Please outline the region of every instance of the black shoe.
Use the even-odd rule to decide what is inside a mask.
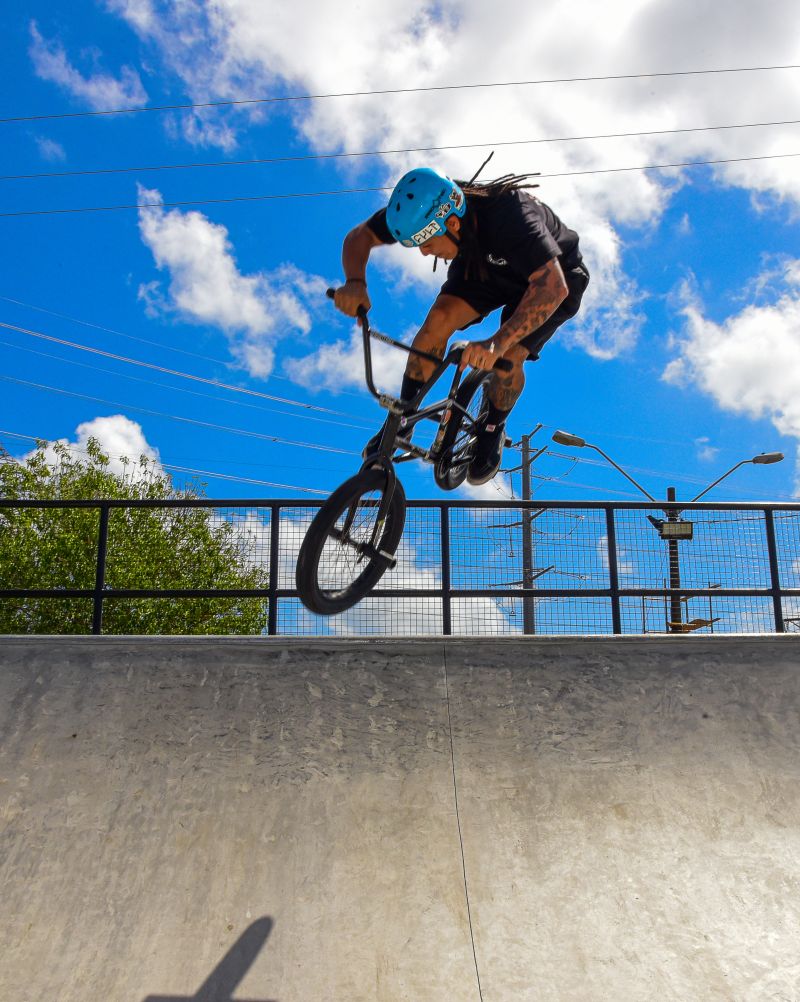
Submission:
[[[494,478],[498,471],[500,466],[505,439],[505,424],[491,425],[492,431],[485,427],[479,430],[476,437],[475,453],[468,470],[467,477],[468,482],[473,485],[481,485]]]
[[[362,459],[365,460],[369,457],[378,453],[381,440],[385,430],[386,424],[384,423],[380,430],[369,440],[362,451]],[[410,444],[413,427],[403,431],[402,437],[396,438],[396,449],[403,449],[404,445]]]

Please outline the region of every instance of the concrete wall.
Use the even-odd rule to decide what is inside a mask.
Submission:
[[[478,1000],[489,1002],[800,1001],[800,637],[763,637],[316,641],[307,639],[3,638],[0,643],[0,999],[10,1002],[137,1002],[176,999],[318,1002]]]

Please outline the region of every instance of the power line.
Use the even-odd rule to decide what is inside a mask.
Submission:
[[[110,116],[151,112],[173,111],[268,104],[278,104],[347,97],[382,96],[397,94],[441,92],[457,90],[485,89],[556,84],[613,81],[760,72],[799,69],[800,64],[685,70],[592,76],[462,84],[325,93],[191,103],[78,112],[19,116],[0,118],[0,124]]]
[[[47,210],[40,210],[6,213],[0,213],[0,218],[76,213],[114,211],[126,209],[177,207],[196,205],[221,204],[240,202],[249,202],[282,199],[306,198],[331,195],[354,194],[389,191],[393,188],[386,186],[350,189],[336,189],[324,191],[305,192],[274,194],[258,196],[245,196],[229,198],[130,204],[123,205]]]
[[[6,302],[52,316],[76,324],[163,350],[177,353],[227,367],[231,366],[231,360],[205,355],[160,342],[142,338],[39,306],[25,302],[9,297],[0,295],[0,301]],[[273,373],[270,374],[270,380],[278,380],[295,384],[292,379]],[[340,394],[362,398],[362,394],[351,391],[339,390]]]
[[[164,350],[175,352],[212,363],[228,366],[230,361],[189,351],[159,342],[142,338],[86,321],[39,306],[0,295],[0,300],[50,315],[77,324]],[[595,429],[593,435],[628,441],[671,446],[675,446],[675,438],[661,439],[644,436],[626,435],[604,430]],[[633,472],[650,474],[668,479],[678,479],[700,484],[699,478],[687,478],[678,474],[664,474],[653,471],[632,467]],[[338,390],[340,394],[353,396],[363,400],[363,394],[352,391]],[[271,373],[269,378],[297,384],[293,380]],[[543,425],[543,429],[556,430],[556,425]],[[519,450],[519,442],[506,448]],[[600,465],[605,465],[597,461],[590,461]],[[581,462],[590,462],[587,458]]]
[[[158,461],[164,469],[195,475],[206,475],[216,479],[272,487],[300,492],[326,495],[330,492],[314,488],[300,487],[258,479],[234,476],[229,474],[224,474],[166,463]],[[25,435],[0,429],[0,434],[12,438],[37,442],[48,440],[38,437]],[[89,455],[88,451],[77,446],[61,443],[68,451],[84,455]],[[9,461],[0,458],[0,463]],[[126,456],[120,456],[115,458],[122,459]]]
[[[279,444],[353,456],[359,454],[348,450],[312,443],[293,441],[262,433],[211,423],[110,400],[12,377],[0,374],[0,380],[18,385],[25,386],[106,405],[175,421]]]
[[[130,358],[42,333],[33,331],[0,321],[0,327],[50,342],[80,350],[125,363],[213,386],[223,389],[326,414],[343,417],[351,417],[346,413],[257,391],[161,366],[144,361]]]
[[[703,485],[705,481],[695,477],[673,473],[656,471],[631,466],[627,469],[662,479],[698,485]],[[612,468],[602,461],[576,456],[569,456],[548,450],[546,454],[552,458],[568,460],[574,464],[582,464],[608,470]],[[760,500],[762,495],[752,491],[736,492],[728,486],[719,488],[720,493],[726,493],[730,495],[748,494],[752,497]],[[632,492],[612,491],[610,492],[627,496],[637,498],[642,497]],[[542,480],[557,480],[562,478],[545,477],[540,474],[532,473],[532,477]],[[775,498],[792,501],[796,499],[792,495],[776,494]],[[587,485],[567,484],[565,481],[565,486],[584,486],[588,489],[599,490],[601,488],[591,488]],[[656,506],[663,503],[657,499]],[[571,470],[563,475],[568,476]]]
[[[311,471],[317,473],[323,472],[327,474],[349,475],[353,472],[350,466],[320,467],[318,463],[311,465],[288,464],[257,462],[241,459],[237,457],[235,461],[237,468],[244,467],[251,467],[259,469],[277,470],[281,469],[290,470],[294,473],[300,471]],[[224,464],[231,461],[230,456],[220,457],[212,457],[205,454],[201,456],[175,456],[176,461],[186,462],[201,461],[208,463]],[[48,443],[60,441],[64,439],[50,439],[46,436],[23,435],[23,434],[0,429],[0,436],[4,435],[36,442],[37,441]],[[213,475],[212,471],[206,471]]]
[[[385,156],[413,153],[528,145],[670,135],[701,132],[786,126],[800,124],[800,120],[747,123],[640,131],[488,142],[369,151],[270,157],[231,161],[219,161],[109,168],[96,168],[0,176],[0,181],[26,180],[152,172],[195,169],[308,162],[313,161]]]
[[[165,208],[219,204],[242,203],[339,195],[359,194],[392,191],[392,185],[371,187],[304,192],[298,192],[236,197],[129,204],[109,206],[97,206],[60,209],[32,210],[0,213],[0,218],[40,216],[153,208]],[[790,153],[658,164],[547,173],[537,172],[536,176],[543,179],[552,178],[573,177],[626,172],[647,171],[784,159],[800,156],[800,152]]]
[[[0,345],[67,364],[164,389],[172,393],[178,392],[211,400],[217,403],[249,408],[268,413],[333,425],[344,428],[351,428],[360,431],[369,430],[374,426],[366,423],[358,425],[307,414],[298,414],[272,407],[235,400],[230,400],[223,397],[165,383],[130,375],[106,368],[65,358],[61,356],[0,340]]]

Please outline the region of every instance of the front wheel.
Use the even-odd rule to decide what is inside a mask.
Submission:
[[[384,502],[388,488],[387,474],[381,468],[364,469],[340,486],[321,507],[310,525],[300,549],[296,569],[296,584],[301,601],[313,614],[328,615],[343,612],[357,603],[373,588],[389,567],[394,565],[394,556],[404,528],[406,505],[405,496],[401,483],[395,479],[387,509]]]
[[[486,387],[491,374],[475,369],[462,382],[456,394],[455,401],[440,447],[439,456],[434,465],[434,478],[437,485],[444,490],[454,490],[463,483],[473,457],[475,438],[475,428],[483,407]]]

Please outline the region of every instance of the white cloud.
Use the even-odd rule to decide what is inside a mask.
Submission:
[[[327,390],[334,393],[350,387],[365,389],[365,368],[361,327],[355,327],[348,340],[342,339],[323,345],[316,351],[304,357],[285,360],[284,368],[289,377],[310,391]],[[405,371],[407,355],[401,350],[371,339],[371,351],[374,380],[379,390],[395,395],[399,394],[402,378]]]
[[[697,455],[699,460],[706,462],[714,460],[719,452],[718,448],[711,445],[709,437],[700,437],[695,440],[695,445],[697,449]]]
[[[151,0],[106,0],[105,5],[111,12],[119,15],[125,19],[140,33],[146,34],[154,29],[157,23],[157,18]]]
[[[32,40],[29,51],[36,73],[40,78],[60,85],[74,97],[86,102],[94,111],[115,108],[138,107],[144,105],[148,98],[137,72],[129,66],[123,66],[118,79],[102,71],[86,76],[72,65],[60,41],[43,37],[34,21],[30,23],[30,32]]]
[[[722,323],[716,323],[704,317],[702,306],[685,286],[686,305],[683,310],[686,330],[674,341],[679,353],[668,365],[663,374],[664,381],[683,386],[695,385],[710,395],[723,410],[755,419],[769,418],[780,433],[800,439],[800,284],[795,280],[800,273],[799,262],[793,261],[785,269],[786,281],[782,292],[770,305],[748,306]],[[795,488],[800,491],[800,477]]]
[[[440,598],[367,597],[350,610],[332,617],[316,617],[300,606],[295,615],[296,630],[301,634],[328,633],[337,636],[360,635],[402,635],[443,634],[442,603]],[[420,537],[414,533],[413,516],[409,513],[405,531],[397,550],[397,566],[385,574],[376,588],[441,589],[441,577],[437,548],[417,548],[411,540]],[[476,634],[520,632],[521,626],[508,620],[502,609],[503,598],[457,598],[452,605],[453,632],[459,634]],[[295,567],[299,551],[312,517],[283,516],[280,523],[279,588],[295,587]],[[242,531],[243,548],[257,546],[261,564],[267,567],[269,560],[269,530],[263,523],[260,528],[249,521]]]
[[[66,438],[59,439],[56,443],[49,443],[45,453],[47,461],[52,465],[57,465],[58,459],[53,447],[57,443],[74,450],[77,457],[85,453],[90,438],[97,439],[102,450],[109,458],[109,470],[117,476],[125,476],[136,481],[145,475],[138,465],[139,460],[143,456],[155,464],[158,472],[163,473],[158,450],[147,442],[140,425],[121,414],[111,416],[96,418],[90,421],[81,423],[76,429],[73,442]]]
[[[481,501],[513,500],[516,496],[513,490],[510,478],[499,471],[493,479],[481,485],[472,485],[465,480],[457,492],[468,500]],[[510,456],[507,451],[504,456]]]
[[[227,229],[195,211],[164,210],[160,192],[139,187],[139,202],[152,205],[139,209],[139,227],[142,240],[151,251],[158,269],[169,271],[170,281],[167,296],[157,282],[143,283],[138,291],[150,314],[173,311],[192,323],[215,325],[227,333],[233,356],[251,375],[262,378],[270,375],[274,362],[274,343],[279,336],[290,334],[307,334],[312,326],[311,303],[322,300],[327,283],[321,278],[307,275],[288,264],[270,273],[241,274],[237,267]]]
[[[367,18],[359,5],[332,6],[317,0],[304,4],[301,38],[296,9],[277,0],[222,0],[191,5],[139,0],[106,0],[155,48],[195,100],[418,87],[437,88],[452,84],[554,78],[791,63],[800,37],[800,8],[791,0],[777,0],[761,9],[737,0],[726,5],[722,24],[714,0],[554,0],[547,9],[521,6],[514,0],[410,0],[403,4],[373,0]],[[748,73],[386,94],[283,105],[306,140],[319,152],[427,147],[712,126],[793,118],[800,95],[800,74]],[[543,179],[541,195],[580,234],[592,279],[581,315],[564,328],[559,337],[601,359],[615,356],[634,345],[642,324],[639,290],[625,274],[619,227],[656,225],[677,188],[695,175],[665,170]],[[498,147],[490,174],[538,170],[550,174],[647,164],[774,154],[792,150],[792,131],[788,128],[744,129]],[[793,159],[719,165],[711,169],[717,182],[800,205],[800,174]],[[487,151],[454,150],[383,157],[382,179],[389,185],[408,167],[427,161],[457,177],[469,177]],[[229,147],[239,123],[274,111],[249,107],[217,113],[190,126],[202,140]],[[393,258],[406,279],[435,283],[418,254]],[[352,181],[371,159],[341,165]],[[741,38],[747,38],[747,59],[742,56]]]
[[[36,136],[35,141],[41,157],[45,160],[51,162],[63,162],[66,158],[66,153],[63,146],[54,140],[44,137]]]

